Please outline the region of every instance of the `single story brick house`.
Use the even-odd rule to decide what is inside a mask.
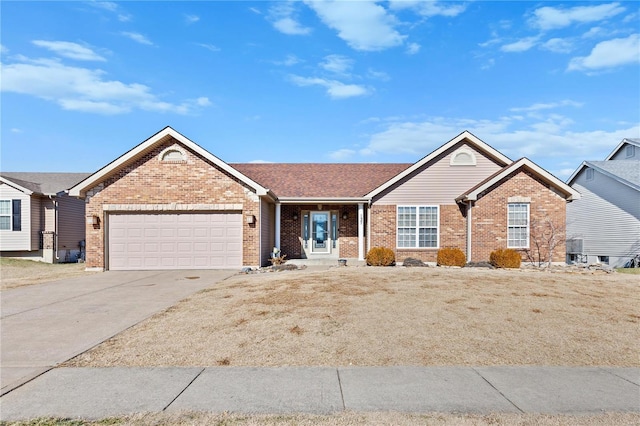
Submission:
[[[371,247],[384,246],[394,250],[399,261],[411,257],[434,263],[439,247],[457,247],[464,251],[469,261],[487,260],[493,249],[511,247],[525,250],[529,245],[529,222],[541,214],[564,224],[567,203],[579,197],[579,193],[525,157],[514,162],[466,130],[414,164],[228,164],[168,126],[70,189],[70,194],[86,200],[87,268],[119,270],[154,269],[205,269],[268,265],[274,246],[290,259],[363,259]],[[565,247],[562,243],[554,254],[554,261],[565,261]]]

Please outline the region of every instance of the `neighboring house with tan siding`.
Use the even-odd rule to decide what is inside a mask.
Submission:
[[[66,190],[88,176],[88,173],[58,173],[2,172],[0,176],[0,251],[2,256],[9,257],[27,258],[52,263],[77,261],[80,256],[80,242],[85,239],[85,202],[74,197],[69,197]]]
[[[622,267],[635,256],[640,256],[640,139],[623,139],[604,161],[584,161],[568,180],[568,184],[582,194],[582,199],[568,206],[567,213],[567,253],[568,263],[604,263],[614,267]]]
[[[87,200],[87,267],[101,269],[174,269],[233,268],[268,265],[274,247],[291,259],[330,261],[341,259],[363,260],[370,247],[383,246],[393,249],[399,262],[408,256],[435,263],[438,248],[455,246],[466,252],[468,261],[485,261],[493,249],[513,247],[523,252],[529,248],[529,223],[540,214],[550,215],[564,223],[567,203],[581,196],[567,185],[527,159],[514,162],[470,133],[465,131],[414,164],[334,164],[312,163],[280,164],[228,164],[168,126],[70,189],[70,194]],[[564,241],[554,254],[553,262],[564,262]]]

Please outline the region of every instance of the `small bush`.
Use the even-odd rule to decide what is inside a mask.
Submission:
[[[457,266],[461,267],[465,266],[466,261],[466,257],[464,253],[460,249],[456,248],[443,248],[438,250],[437,257],[437,264],[440,266]]]
[[[390,249],[385,247],[374,247],[367,253],[366,257],[367,265],[372,266],[391,266],[395,264],[395,256],[394,251]]]
[[[521,264],[521,256],[516,250],[512,249],[498,249],[490,253],[490,262],[494,267],[501,268],[520,268]]]

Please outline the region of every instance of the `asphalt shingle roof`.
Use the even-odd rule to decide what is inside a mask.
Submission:
[[[611,160],[607,161],[588,161],[587,163],[621,178],[635,185],[640,186],[640,161],[632,160]]]
[[[42,172],[1,172],[0,175],[20,186],[37,193],[48,195],[52,195],[70,188],[90,175],[90,173],[64,173]]]
[[[316,198],[361,197],[375,189],[412,165],[413,164],[381,163],[345,163],[339,164],[331,163],[327,164],[321,163],[239,163],[241,164],[229,164],[243,174],[273,192],[279,197],[312,197]]]

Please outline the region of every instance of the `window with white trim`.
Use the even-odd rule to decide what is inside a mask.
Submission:
[[[625,149],[626,158],[630,158],[635,156],[635,146],[633,145],[627,145]]]
[[[21,200],[0,200],[0,230],[4,230],[21,231]]]
[[[594,179],[594,169],[589,168],[589,169],[586,170],[586,180],[589,181]]]
[[[507,248],[529,248],[529,203],[508,203],[508,225]]]
[[[438,206],[397,206],[397,248],[439,248],[439,210]]]

